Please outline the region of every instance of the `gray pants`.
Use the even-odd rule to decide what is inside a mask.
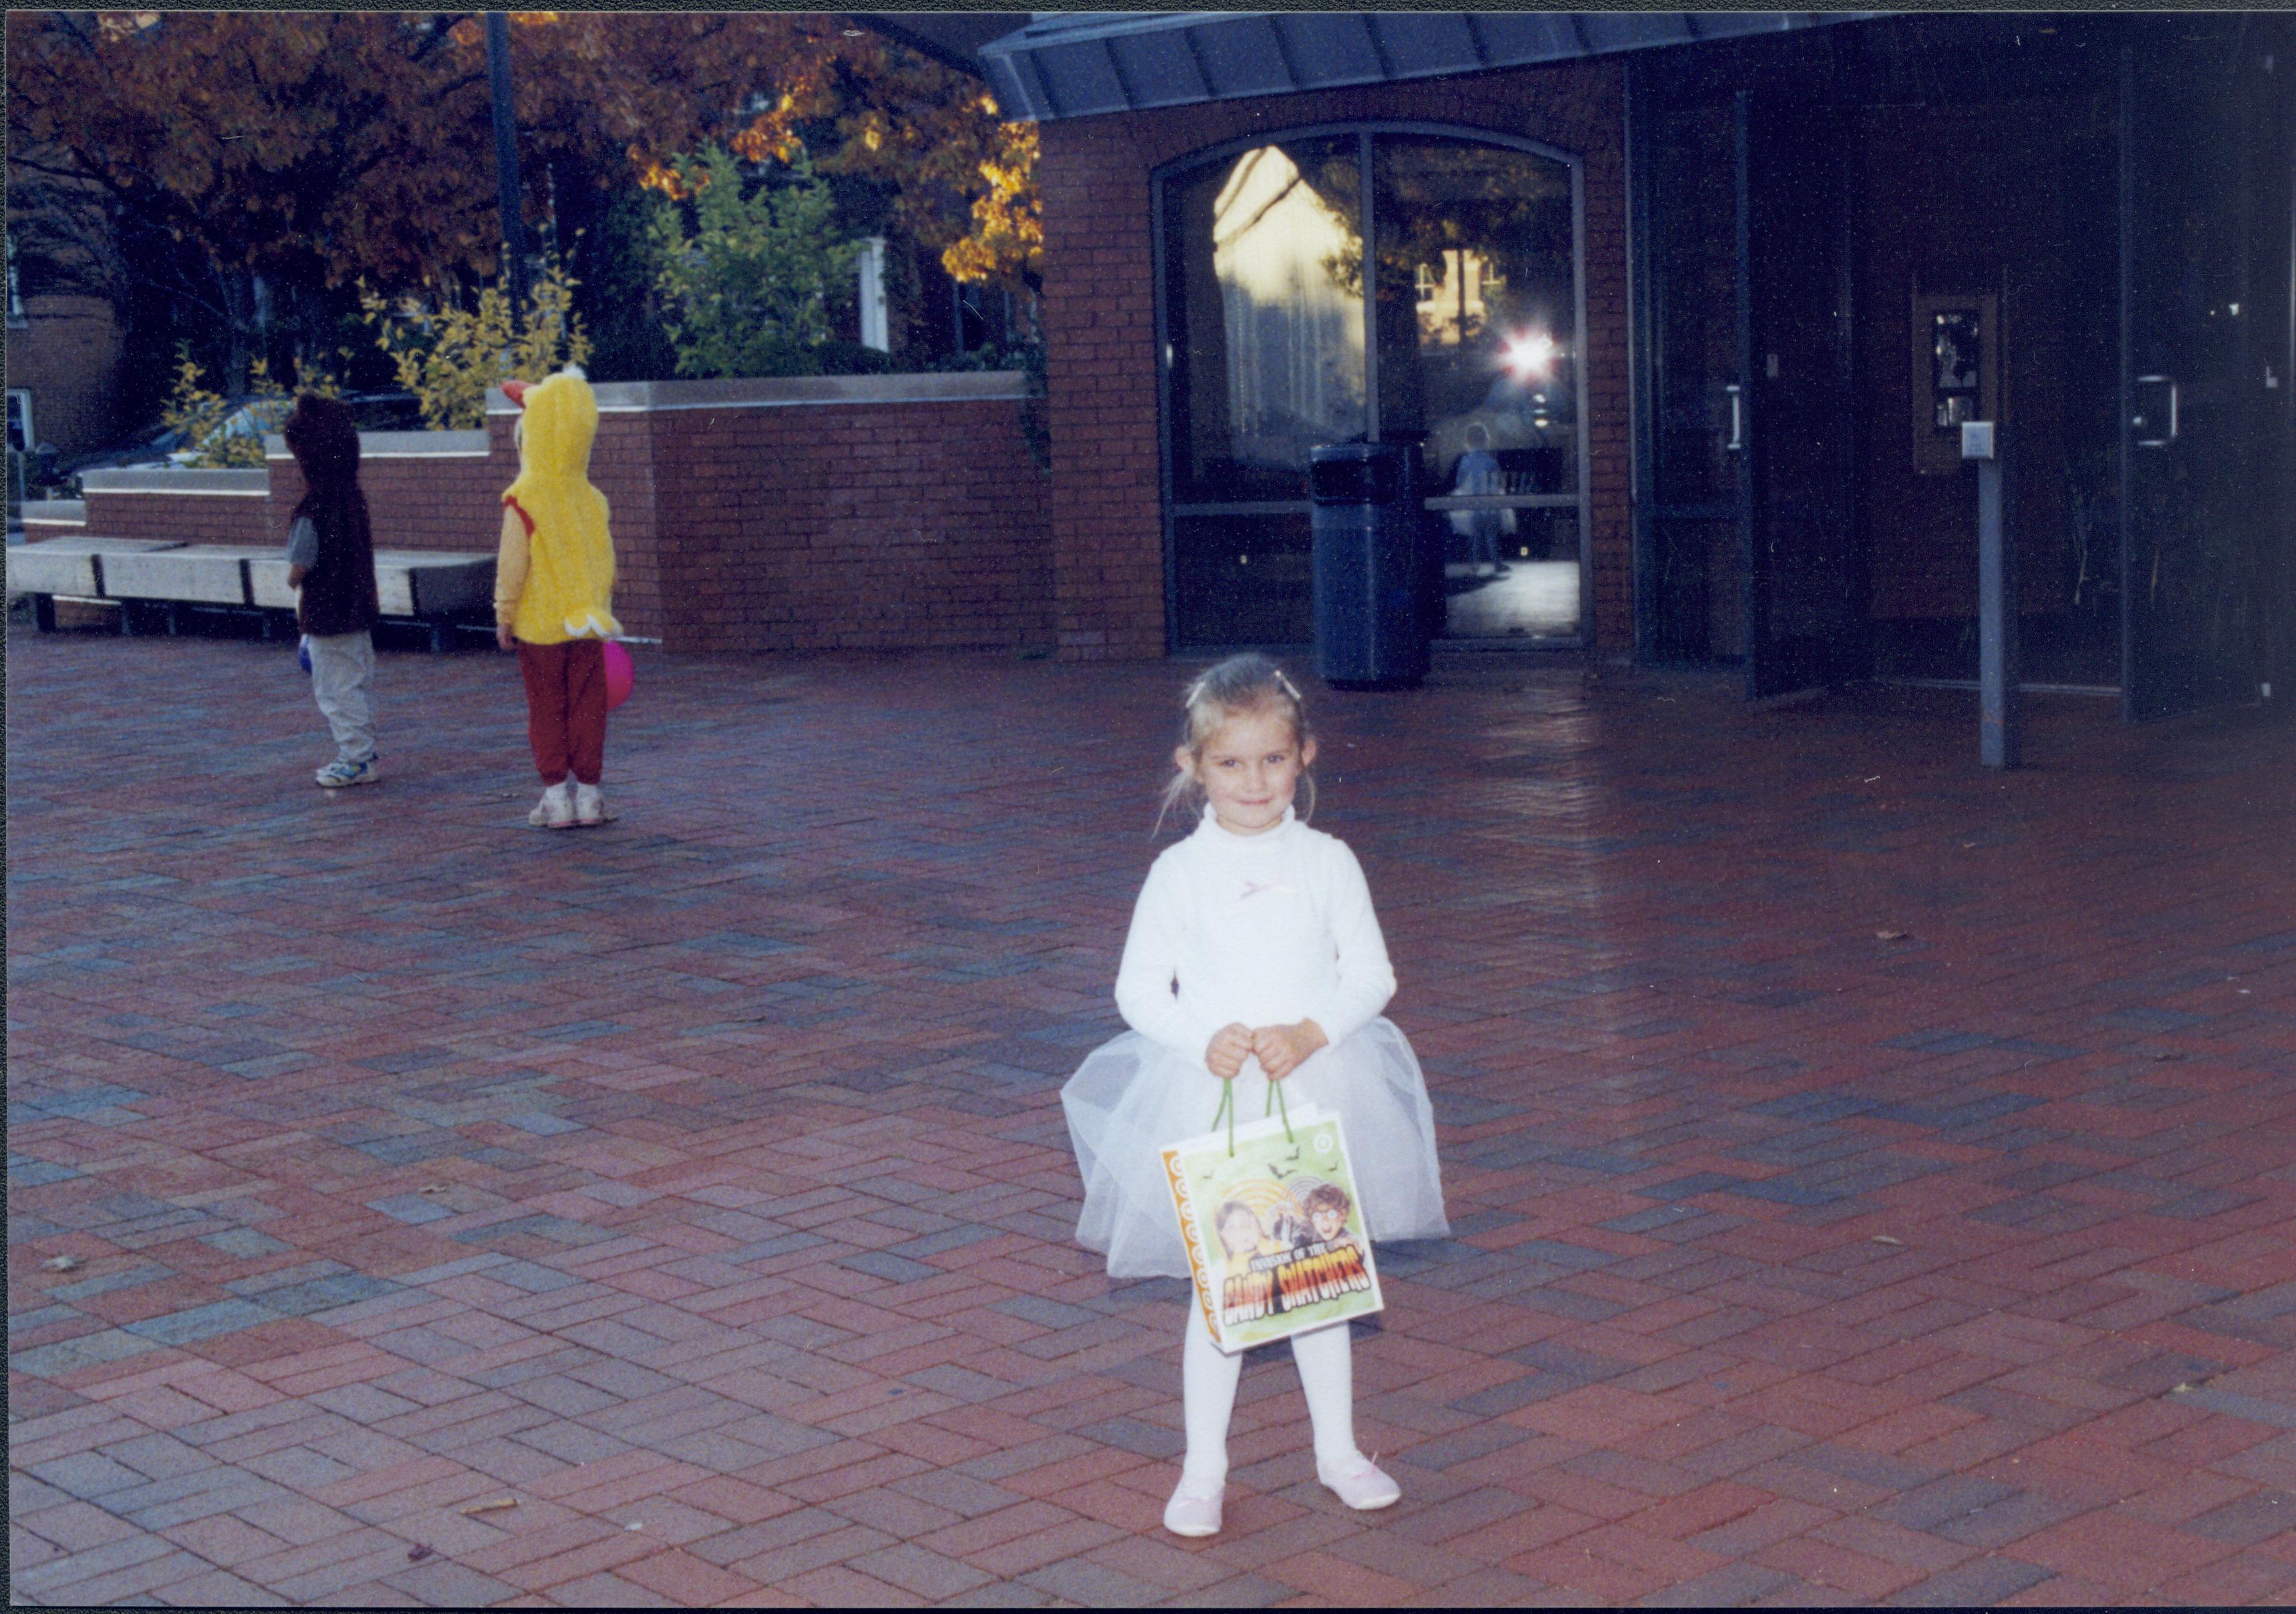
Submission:
[[[373,693],[374,658],[371,632],[365,631],[332,635],[308,635],[312,667],[312,685],[318,707],[327,720],[342,761],[362,765],[374,757]]]

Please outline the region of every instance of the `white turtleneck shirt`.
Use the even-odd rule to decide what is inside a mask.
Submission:
[[[1282,823],[1257,835],[1239,835],[1220,827],[1209,807],[1196,832],[1157,857],[1138,898],[1119,971],[1115,995],[1120,1012],[1133,1029],[1201,1067],[1212,1036],[1232,1022],[1256,1028],[1313,1019],[1334,1046],[1367,1025],[1392,997],[1397,984],[1364,876],[1355,856],[1342,842],[1299,821],[1288,807]]]

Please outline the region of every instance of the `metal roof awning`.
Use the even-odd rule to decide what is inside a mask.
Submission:
[[[1607,53],[1760,34],[1888,14],[1876,12],[1580,12],[1168,13],[1043,13],[1021,30],[978,47],[1000,105],[1009,117],[1038,121],[1546,63]]]
[[[983,45],[1008,35],[1026,22],[1032,14],[1026,12],[918,12],[845,13],[853,20],[953,69],[980,78],[986,76],[977,53]]]

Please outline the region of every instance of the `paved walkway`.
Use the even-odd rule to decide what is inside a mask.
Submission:
[[[1413,696],[1325,698],[1323,823],[1360,850],[1405,982],[1394,1009],[1431,1073],[1456,1239],[1389,1251],[1385,1325],[1357,1340],[1361,1428],[1406,1491],[1390,1514],[1350,1516],[1314,1485],[1295,1378],[1281,1355],[1246,1369],[1227,1534],[1183,1545],[1156,1528],[1178,1444],[1177,1284],[1114,1285],[1068,1240],[1077,1191],[1055,1091],[1083,1051],[1117,1028],[1109,995],[1181,670],[982,661],[644,662],[609,752],[619,825],[578,836],[532,832],[515,675],[488,653],[382,658],[387,784],[332,798],[307,782],[327,750],[288,652],[243,643],[30,635],[8,643],[11,1576],[24,1602],[472,1606],[746,1603],[2287,1602],[2296,1592],[2296,735],[2241,717],[2123,732],[2098,701],[2041,704],[2024,774],[1983,777],[1964,697],[1845,699],[1756,714],[1714,681],[1482,669]]]

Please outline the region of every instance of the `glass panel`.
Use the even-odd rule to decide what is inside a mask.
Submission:
[[[1310,520],[1307,513],[1258,516],[1184,517],[1173,520],[1178,640],[1183,647],[1305,644],[1313,639]]]
[[[1446,635],[1454,637],[1548,640],[1574,638],[1580,629],[1578,514],[1571,509],[1536,508],[1444,512],[1449,523],[1445,567]]]
[[[1271,143],[1175,180],[1165,190],[1174,493],[1181,504],[1305,498],[1308,449],[1362,436],[1365,428],[1357,140],[1345,136]]]
[[[1650,160],[1657,181],[1651,211],[1653,320],[1652,340],[1656,410],[1654,491],[1657,504],[1677,506],[1728,504],[1736,498],[1742,456],[1729,452],[1734,416],[1727,385],[1739,380],[1736,192],[1734,107],[1726,105],[1673,111],[1657,119]]]
[[[1577,492],[1577,368],[1581,340],[1576,325],[1570,172],[1567,164],[1530,153],[1456,140],[1414,135],[1381,135],[1374,142],[1378,270],[1375,296],[1381,436],[1391,441],[1423,434],[1428,470],[1443,490],[1566,495]]]

